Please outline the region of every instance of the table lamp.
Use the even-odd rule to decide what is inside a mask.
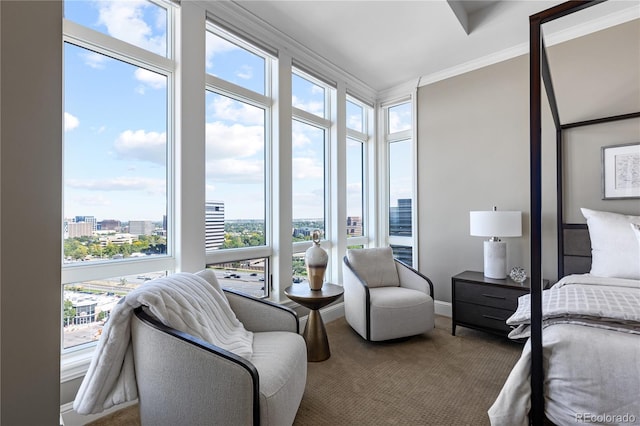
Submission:
[[[484,242],[484,276],[489,278],[498,279],[506,279],[506,243],[500,240],[500,237],[518,237],[522,235],[521,211],[498,211],[495,206],[493,211],[470,211],[470,235],[475,236],[490,237],[490,239]]]

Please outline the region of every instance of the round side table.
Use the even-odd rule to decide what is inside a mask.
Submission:
[[[307,283],[289,286],[283,291],[287,297],[310,310],[303,334],[307,347],[307,359],[311,362],[317,362],[327,360],[330,356],[330,350],[326,330],[319,309],[331,303],[339,298],[343,293],[343,287],[325,282],[320,290],[311,290]]]

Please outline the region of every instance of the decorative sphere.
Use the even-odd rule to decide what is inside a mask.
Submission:
[[[525,281],[527,277],[525,270],[521,267],[513,267],[510,272],[509,275],[512,280],[516,282],[521,283]]]

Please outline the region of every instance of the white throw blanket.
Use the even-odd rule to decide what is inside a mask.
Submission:
[[[74,409],[81,414],[89,414],[98,413],[117,404],[137,399],[137,389],[131,343],[131,334],[130,321],[135,308],[143,305],[148,307],[151,313],[164,324],[249,359],[252,354],[253,334],[245,329],[229,306],[225,296],[204,279],[197,275],[186,273],[179,273],[150,281],[130,293],[114,307],[102,333],[87,373],[84,378],[74,402]]]
[[[631,333],[640,334],[640,293],[628,291],[614,287],[604,287],[581,285],[569,285],[542,291],[542,312],[543,328],[553,324],[561,323],[583,325]],[[508,325],[517,326],[508,336],[513,339],[529,337],[531,317],[530,306],[530,294],[519,297],[517,311],[506,321]]]

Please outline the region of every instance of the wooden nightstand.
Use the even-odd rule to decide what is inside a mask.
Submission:
[[[455,335],[456,326],[460,325],[505,336],[512,330],[505,322],[516,310],[519,297],[530,292],[530,279],[528,278],[522,283],[517,283],[510,278],[502,279],[493,279],[485,277],[482,272],[466,271],[452,277],[452,335]],[[548,288],[549,280],[543,280],[544,288]]]

